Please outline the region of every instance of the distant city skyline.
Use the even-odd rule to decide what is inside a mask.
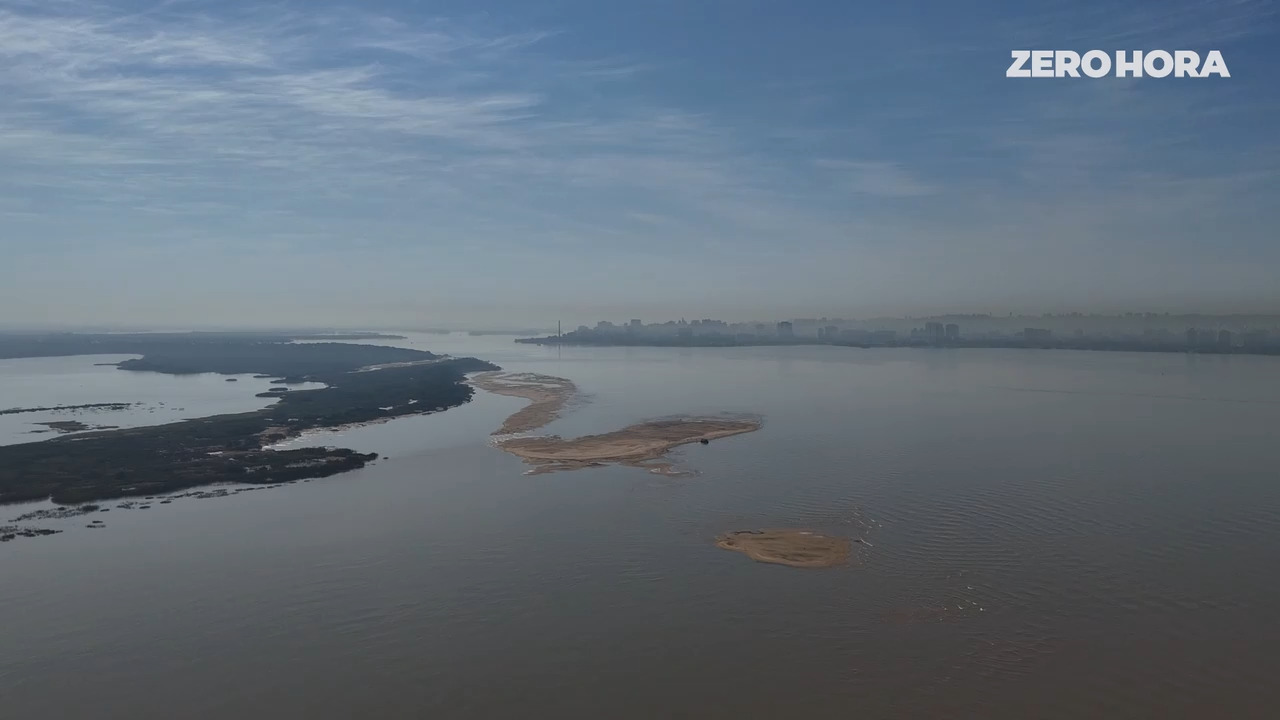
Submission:
[[[0,324],[0,332],[41,332],[234,330],[279,331],[316,329],[330,331],[437,331],[512,334],[570,331],[607,325],[622,331],[660,325],[698,325],[709,322],[734,326],[760,325],[776,329],[783,324],[818,327],[833,323],[853,326],[876,325],[913,326],[927,331],[930,324],[936,324],[944,335],[968,324],[1020,325],[1048,320],[1050,324],[1075,327],[1099,322],[1122,327],[1166,327],[1179,330],[1188,329],[1198,322],[1215,326],[1280,328],[1280,312],[1208,313],[1149,312],[1091,313],[1071,311],[1056,313],[984,313],[950,312],[904,315],[826,315],[786,316],[778,315],[709,317],[694,315],[658,319],[633,317],[634,313],[590,320],[580,318],[551,320],[538,323],[470,323],[446,319],[430,322],[369,324],[332,323],[272,324],[263,322],[150,324],[144,323],[59,323],[37,322]]]
[[[665,327],[719,328],[726,327],[752,327],[760,332],[772,328],[776,334],[794,333],[799,328],[821,329],[882,324],[900,326],[911,325],[934,339],[954,338],[962,327],[1004,327],[1038,322],[1063,327],[1083,328],[1093,326],[1148,328],[1185,328],[1190,323],[1209,323],[1219,325],[1274,327],[1280,328],[1280,314],[1259,313],[1222,314],[1133,312],[1113,314],[1071,312],[1030,314],[948,313],[914,316],[841,317],[824,315],[773,320],[762,319],[736,320],[723,318],[687,317],[649,320],[634,318],[619,322],[603,319],[587,324],[577,323],[576,330],[604,330],[626,332]]]
[[[696,346],[713,347],[773,345],[826,345],[868,347],[1037,348],[1190,353],[1280,355],[1280,316],[1214,316],[1141,313],[1113,316],[1071,314],[1031,316],[947,315],[919,318],[794,318],[773,323],[760,321],[736,322],[707,318],[645,322],[637,317],[620,324],[606,319],[562,333],[532,334],[515,342],[548,345]]]

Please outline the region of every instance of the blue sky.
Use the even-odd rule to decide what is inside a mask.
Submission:
[[[522,324],[607,318],[853,316],[944,311],[1280,310],[1278,13],[1275,2],[896,2],[722,0],[431,2],[204,2],[0,0],[0,325],[75,323],[178,324]],[[1003,76],[1014,48],[1222,50],[1230,79],[1008,79]]]

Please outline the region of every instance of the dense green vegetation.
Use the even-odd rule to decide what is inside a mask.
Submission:
[[[59,411],[84,410],[88,409],[95,410],[121,410],[129,408],[132,403],[93,403],[90,404],[50,406],[46,407],[16,408],[0,410],[0,415],[8,415],[52,411]]]
[[[264,374],[283,378],[288,382],[299,382],[309,377],[351,370],[370,365],[432,360],[439,357],[432,353],[411,349],[342,343],[323,343],[289,344],[274,342],[254,342],[232,341],[219,343],[203,343],[169,345],[149,351],[141,358],[123,361],[119,366],[123,370],[160,372],[170,374],[191,374],[209,372],[225,374]]]
[[[453,359],[367,371],[352,371],[367,365],[435,358],[431,353],[374,346],[329,343],[296,345],[240,341],[228,343],[202,343],[198,352],[168,350],[141,358],[140,367],[173,373],[204,372],[266,373],[325,382],[325,389],[282,392],[280,401],[259,411],[189,420],[165,425],[85,434],[0,448],[0,503],[50,498],[64,504],[113,497],[150,495],[219,482],[272,483],[331,475],[360,467],[377,456],[345,449],[310,448],[282,451],[264,450],[262,446],[306,430],[366,422],[444,409],[469,401],[474,390],[461,382],[467,372],[498,369],[495,365],[471,358]]]
[[[295,340],[351,340],[399,337],[369,333],[338,334],[326,335],[240,332],[140,333],[29,333],[7,332],[0,334],[0,359],[65,356],[97,354],[158,354],[167,349],[178,351],[182,348],[219,347],[225,348],[233,345],[282,344]],[[381,348],[388,351],[396,348]]]

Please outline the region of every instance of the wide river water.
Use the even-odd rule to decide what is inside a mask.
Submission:
[[[98,514],[106,529],[87,530],[85,518],[33,523],[66,532],[0,544],[0,717],[77,719],[354,718],[1280,718],[1280,358],[1002,350],[865,350],[829,347],[713,348],[542,348],[456,334],[417,335],[396,344],[492,360],[507,369],[564,376],[579,384],[584,398],[545,431],[571,436],[677,413],[752,412],[765,416],[761,431],[683,449],[674,456],[696,476],[669,478],[622,466],[529,476],[519,460],[488,445],[488,434],[524,401],[486,394],[447,412],[306,438],[384,454],[384,459],[351,474],[238,495]],[[849,532],[855,523],[870,526],[862,566],[811,571],[761,564],[714,546],[717,533],[772,526]],[[0,372],[0,405],[136,400],[127,388],[82,400],[53,386],[41,394],[26,374],[23,403],[12,402]],[[216,407],[234,387],[252,408],[256,384],[216,382]],[[0,507],[0,524],[41,505]]]

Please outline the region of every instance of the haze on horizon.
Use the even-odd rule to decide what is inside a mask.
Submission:
[[[853,4],[831,0],[785,3],[731,1],[612,3],[583,0],[413,3],[406,0],[205,3],[126,0],[0,0],[0,327],[91,325],[530,326],[624,318],[858,316],[962,312],[1130,311],[1280,312],[1278,166],[1277,7],[1263,0],[1117,4],[1108,2]],[[1013,48],[1221,50],[1231,79],[1014,80],[1003,77]]]

